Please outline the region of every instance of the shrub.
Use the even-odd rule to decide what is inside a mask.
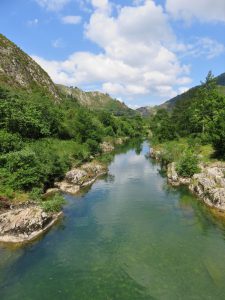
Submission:
[[[29,194],[30,198],[35,201],[40,201],[40,200],[42,196],[43,190],[40,188],[34,187]]]
[[[17,134],[13,134],[8,132],[4,130],[0,130],[0,152],[3,153],[7,153],[11,151],[16,151],[21,149],[22,147],[22,141],[19,135]]]
[[[185,177],[190,177],[199,172],[198,161],[198,157],[190,150],[186,150],[178,162],[177,165],[176,169],[179,175]]]
[[[99,143],[95,140],[89,139],[86,141],[86,145],[87,144],[91,154],[94,155],[100,152],[101,151]]]
[[[41,207],[42,207],[44,211],[49,212],[59,212],[62,208],[63,204],[65,204],[65,200],[62,195],[58,194],[55,194],[51,199],[47,200],[41,202]]]
[[[4,171],[6,184],[17,190],[31,190],[33,186],[37,186],[41,182],[42,176],[40,169],[40,164],[35,153],[29,148],[26,148],[22,150],[15,152],[11,152],[7,154],[0,157],[0,166],[3,167]]]

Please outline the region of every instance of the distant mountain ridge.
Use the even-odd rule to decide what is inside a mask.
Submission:
[[[175,105],[178,101],[183,101],[188,100],[194,97],[197,93],[200,86],[201,85],[198,85],[181,94],[174,97],[160,105],[151,107],[149,106],[138,108],[137,111],[143,116],[149,116],[155,113],[157,109],[162,108],[164,108],[168,110],[172,110]],[[225,95],[225,73],[223,73],[221,74],[215,78],[217,82],[219,91],[221,92],[221,94]]]
[[[85,92],[78,88],[74,88],[55,84],[47,73],[28,55],[12,42],[0,33],[0,85],[10,89],[24,91],[32,93],[33,92],[38,92],[49,96],[56,103],[61,101],[63,97],[72,97],[77,100],[80,104],[92,110],[104,110],[119,115],[126,115],[124,114],[133,115],[137,112],[128,107],[123,103],[116,99],[114,99],[107,94],[95,91],[96,92]]]
[[[69,87],[59,84],[57,86],[59,90],[63,95],[68,97],[72,97],[78,101],[81,105],[86,107],[92,110],[103,110],[114,113],[115,114],[135,114],[135,111],[130,108],[123,103],[116,99],[113,99],[110,95],[96,91],[85,92],[80,89],[76,87]]]

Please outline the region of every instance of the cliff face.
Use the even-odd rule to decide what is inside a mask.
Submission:
[[[30,57],[25,53],[18,47],[4,36],[0,34],[0,84],[6,85],[16,89],[26,89],[27,91],[40,90],[45,93],[53,97],[57,101],[61,100],[60,99],[57,89],[48,74]]]

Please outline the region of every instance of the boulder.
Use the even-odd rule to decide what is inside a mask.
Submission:
[[[107,168],[98,162],[93,161],[88,163],[83,164],[80,168],[75,168],[66,173],[65,179],[63,181],[55,183],[55,186],[59,188],[62,192],[64,192],[72,194],[76,194],[80,189],[80,188],[91,184],[95,181],[97,177],[106,173],[107,172]]]
[[[217,163],[216,165],[214,164],[209,165],[202,168],[202,172],[199,174],[195,174],[191,183],[189,187],[191,191],[201,198],[206,204],[210,206],[215,207],[221,210],[225,210],[225,180],[224,176],[225,172],[225,168],[224,164]]]
[[[107,142],[104,142],[100,144],[100,147],[103,153],[112,152],[115,148],[111,143]]]
[[[61,213],[57,214],[50,214],[43,211],[44,210],[37,206],[29,206],[31,207],[13,209],[6,212],[0,215],[0,241],[7,242],[21,242],[28,241],[35,238],[46,230],[52,225],[53,225]]]
[[[75,168],[66,173],[65,178],[66,181],[75,185],[80,185],[84,182],[87,175],[87,172],[83,169],[79,168]]]
[[[167,175],[168,181],[171,185],[176,186],[182,185],[186,185],[190,184],[191,178],[188,178],[179,176],[176,170],[176,166],[175,162],[171,162],[173,163],[168,164],[167,169]]]

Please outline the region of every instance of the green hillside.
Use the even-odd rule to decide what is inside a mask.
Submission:
[[[90,109],[91,110],[105,111],[110,112],[116,115],[134,115],[135,111],[126,106],[125,104],[116,99],[114,99],[107,94],[96,91],[90,92],[86,92],[76,87],[69,87],[62,85],[57,85],[58,88],[62,95],[68,97],[76,99],[81,105]]]
[[[173,108],[178,101],[191,101],[198,93],[200,86],[201,85],[197,86],[196,86],[190,89],[186,92],[182,93],[182,94],[175,97],[167,101],[161,105],[158,106],[161,108],[165,108],[169,110],[173,109]],[[218,91],[223,95],[225,95],[225,73],[222,73],[222,74],[215,78],[218,87]]]
[[[118,138],[125,138],[140,137],[144,132],[144,124],[140,116],[132,116],[129,109],[123,104],[99,93],[85,93],[77,89],[75,97],[62,92],[52,81],[45,71],[25,53],[1,34],[0,39],[0,196],[12,201],[40,200],[42,194],[48,188],[54,186],[54,182],[62,179],[66,171],[83,162],[88,161],[101,154],[100,144],[106,140],[112,142]],[[79,100],[78,95],[83,95],[92,103],[99,103],[100,110],[89,109],[89,105]],[[68,90],[65,86],[63,90]]]
[[[170,111],[174,109],[174,108],[178,102],[191,102],[198,94],[199,90],[201,86],[200,85],[194,87],[183,93],[167,101],[160,105],[152,107],[147,107],[149,106],[138,108],[137,110],[142,116],[147,117],[148,117],[155,114],[157,110],[163,108]],[[225,95],[225,73],[222,73],[222,74],[215,78],[217,84],[217,88],[219,92],[221,95]]]

